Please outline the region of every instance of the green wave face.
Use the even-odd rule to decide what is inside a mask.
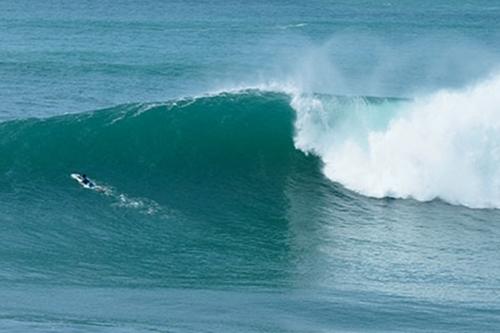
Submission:
[[[69,172],[85,172],[96,177],[117,176],[121,178],[136,177],[146,178],[155,177],[179,177],[232,168],[251,168],[257,162],[275,163],[286,157],[293,148],[292,136],[293,114],[286,96],[272,93],[264,94],[245,93],[232,95],[226,94],[216,96],[159,104],[125,105],[95,112],[44,119],[33,119],[2,123],[0,127],[0,151],[2,155],[1,172],[16,180],[36,179],[45,180],[51,183],[56,182],[59,175],[64,176]]]

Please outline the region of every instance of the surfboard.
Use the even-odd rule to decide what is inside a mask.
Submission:
[[[89,181],[88,183],[84,183],[83,181],[84,179],[81,175],[76,173],[72,173],[70,176],[78,182],[82,187],[90,189],[95,187],[95,185],[91,180],[87,178]]]

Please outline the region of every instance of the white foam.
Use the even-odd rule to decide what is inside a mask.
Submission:
[[[298,23],[294,24],[282,25],[278,26],[279,29],[287,30],[288,29],[296,28],[300,28],[304,27],[308,25],[307,23]]]
[[[295,96],[291,102],[297,113],[295,145],[299,149],[317,154],[324,162],[324,172],[326,176],[350,189],[366,195],[379,198],[383,197],[412,198],[424,201],[440,198],[448,202],[476,208],[500,208],[500,75],[484,82],[460,91],[440,91],[427,97],[400,104],[385,124],[366,120],[366,113],[383,117],[387,110],[382,107],[359,103],[346,115],[339,115],[340,107],[323,102],[322,98]]]

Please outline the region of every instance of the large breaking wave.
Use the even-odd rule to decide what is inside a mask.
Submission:
[[[299,173],[305,173],[315,178],[320,165],[308,153],[318,156],[323,163],[324,175],[347,188],[368,196],[378,197],[412,198],[423,201],[439,198],[448,202],[478,208],[500,208],[500,94],[500,77],[460,91],[442,91],[430,96],[411,100],[390,98],[352,97],[301,93],[290,89],[248,89],[162,103],[130,104],[99,111],[48,118],[11,121],[0,124],[0,172],[3,176],[4,190],[25,184],[60,188],[68,185],[67,174],[80,170],[114,185],[132,188],[137,186],[142,194],[161,194],[167,186],[175,189],[180,196],[184,192],[212,193],[217,187],[221,192],[227,187],[228,196],[265,186],[268,190]]]

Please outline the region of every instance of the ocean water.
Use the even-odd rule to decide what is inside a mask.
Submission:
[[[500,4],[495,1],[251,1],[55,1],[2,0],[0,8],[0,332],[500,332],[500,50]],[[87,173],[100,190],[83,189],[69,175],[74,172]]]

